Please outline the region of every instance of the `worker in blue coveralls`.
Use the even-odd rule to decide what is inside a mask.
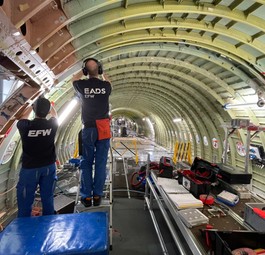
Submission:
[[[56,179],[56,167],[55,136],[58,128],[57,115],[55,110],[48,99],[41,97],[36,100],[32,107],[28,107],[28,108],[22,116],[18,118],[17,127],[21,136],[23,153],[22,151],[22,166],[19,175],[19,180],[17,186],[18,217],[27,217],[31,216],[32,206],[34,202],[35,195],[38,185],[39,185],[42,207],[42,215],[50,215],[55,213],[54,208],[54,191]],[[35,112],[35,118],[32,120],[27,120],[32,110]],[[51,118],[46,118],[50,112]]]
[[[79,79],[76,77],[72,77],[73,85],[80,99],[82,111],[81,116],[83,125],[82,134],[82,159],[80,165],[81,175],[81,186],[80,191],[82,204],[86,207],[90,207],[93,203],[94,206],[99,206],[101,202],[101,198],[103,194],[104,185],[106,177],[106,167],[110,142],[111,133],[110,130],[109,107],[109,98],[112,89],[110,81],[103,71],[101,63],[97,60],[93,58],[88,58],[83,63],[81,75],[77,75],[78,77],[83,75],[88,76],[88,79]],[[93,172],[93,163],[94,165],[94,175]],[[100,77],[102,74],[102,80]]]

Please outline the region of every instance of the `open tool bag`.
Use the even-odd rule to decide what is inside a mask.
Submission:
[[[190,170],[178,170],[178,181],[197,198],[202,194],[209,194],[211,185],[212,183],[216,182],[219,170],[218,166],[200,158],[196,157],[193,162]]]

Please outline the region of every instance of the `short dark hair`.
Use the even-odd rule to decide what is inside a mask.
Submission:
[[[43,118],[45,118],[48,114],[50,112],[51,104],[49,100],[43,97],[42,98],[38,98],[34,103],[33,105],[33,109],[36,115],[37,116]]]

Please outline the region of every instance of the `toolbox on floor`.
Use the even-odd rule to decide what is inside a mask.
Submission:
[[[251,226],[253,228],[258,231],[265,232],[265,203],[246,203],[245,205],[244,214],[244,218],[245,222]]]
[[[216,181],[217,179],[217,174],[218,174],[220,169],[219,168],[216,164],[197,157],[196,156],[191,166],[190,170],[194,172],[196,176],[197,179],[204,181],[208,181],[212,183]]]
[[[63,214],[32,217],[23,217],[14,219],[0,234],[0,254],[7,255],[37,254],[54,255],[66,254],[77,255],[85,254],[94,255],[105,255],[109,254],[109,231],[108,214],[105,212],[83,212],[85,213],[71,214]]]
[[[229,192],[225,190],[222,191],[222,192],[217,195],[217,200],[218,200],[223,203],[230,206],[235,206],[239,201],[239,196]]]
[[[202,194],[209,194],[211,185],[211,182],[207,181],[202,181],[197,179],[195,173],[190,170],[178,170],[178,180],[179,184],[182,184],[186,189],[190,191],[191,194],[194,195],[197,199]]]
[[[252,176],[252,174],[246,173],[237,169],[232,166],[220,163],[221,164],[217,164],[220,169],[219,174],[218,176],[222,179],[221,180],[229,184],[250,184]]]
[[[212,251],[213,251],[215,255],[231,255],[234,250],[241,248],[247,248],[253,250],[260,249],[265,247],[265,232],[258,232],[246,231],[240,230],[242,231],[238,231],[234,230],[236,231],[209,231],[210,236],[212,245]]]
[[[216,175],[218,174],[219,170],[218,166],[205,160],[198,157],[195,157],[195,158],[190,169],[191,170],[178,170],[179,182],[181,184],[188,190],[197,198],[202,194],[209,194],[211,185],[211,183],[215,182],[217,179]]]

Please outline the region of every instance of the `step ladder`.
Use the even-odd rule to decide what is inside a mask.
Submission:
[[[74,213],[78,213],[90,211],[104,211],[108,210],[109,216],[109,236],[110,250],[112,250],[113,236],[112,238],[113,226],[113,154],[111,149],[109,150],[108,163],[107,168],[108,170],[105,182],[104,195],[102,198],[101,203],[99,206],[84,207],[81,203],[80,198],[81,177],[81,175],[82,177],[81,170],[78,166],[79,175],[78,180],[78,184],[75,201],[74,212]],[[81,209],[80,211],[77,209]]]

